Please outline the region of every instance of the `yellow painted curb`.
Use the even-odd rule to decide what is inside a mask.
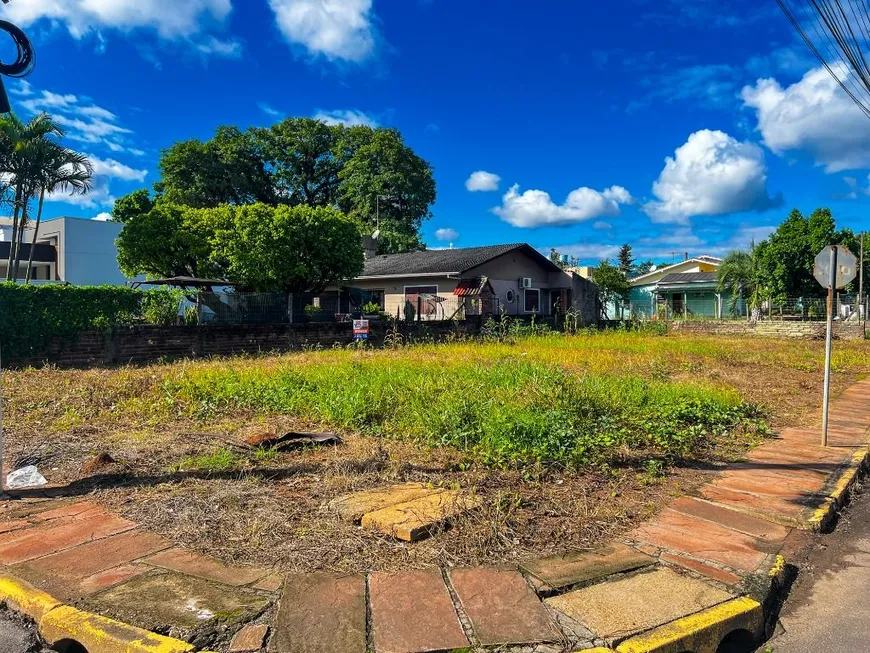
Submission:
[[[78,642],[90,653],[191,653],[195,648],[186,642],[163,636],[98,615],[81,611],[70,606],[62,606],[54,609],[45,615],[39,624],[39,632],[49,645],[53,646],[65,640]]]
[[[26,582],[9,575],[0,575],[0,600],[8,605],[11,609],[26,615],[38,624],[49,611],[62,605],[60,601]]]
[[[813,530],[821,530],[825,528],[837,509],[841,505],[847,493],[857,477],[858,473],[868,457],[868,451],[862,450],[854,453],[849,465],[836,481],[833,488],[827,496],[822,506],[815,510],[808,522],[809,527]]]
[[[745,636],[757,641],[762,633],[764,617],[761,604],[751,598],[743,597],[727,602],[693,615],[688,616],[622,642],[615,650],[619,653],[681,653],[688,651],[695,653],[716,653],[723,639],[736,631],[746,631]]]

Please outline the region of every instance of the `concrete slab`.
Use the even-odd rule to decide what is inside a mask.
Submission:
[[[629,571],[655,564],[656,560],[650,556],[642,553],[620,542],[590,551],[572,551],[557,555],[524,562],[519,566],[544,583],[543,590],[549,589],[556,590],[592,581],[616,573]]]
[[[339,515],[343,520],[351,522],[359,522],[364,514],[377,511],[391,506],[434,494],[442,490],[420,483],[404,483],[357,492],[335,499],[327,504],[329,510]]]
[[[173,572],[139,576],[84,600],[83,605],[89,610],[150,630],[160,630],[172,625],[175,636],[185,640],[200,627],[219,621],[232,624],[247,621],[268,606],[268,600],[248,589],[231,587],[202,579]]]
[[[447,490],[388,507],[377,511],[365,514],[361,521],[363,528],[377,531],[404,541],[413,542],[428,537],[437,529],[456,517],[479,506],[481,502],[479,498],[463,494],[459,491]]]
[[[80,581],[77,588],[80,595],[85,596],[99,592],[151,571],[150,567],[143,565],[123,565],[99,572]]]
[[[598,636],[612,643],[637,633],[703,610],[733,598],[731,594],[699,580],[687,577],[668,569],[660,568],[653,571],[591,586],[562,595],[546,599],[545,603],[583,624]]]
[[[470,645],[462,629],[452,601],[439,570],[427,570],[391,574],[384,572],[375,573],[370,576],[370,599],[373,641],[375,653],[421,653],[464,648]]]
[[[158,553],[145,559],[144,562],[150,565],[171,570],[233,586],[241,586],[253,583],[267,576],[267,571],[253,567],[233,567],[225,565],[217,560],[178,548],[172,548]]]
[[[463,609],[471,621],[475,637],[482,646],[515,645],[557,641],[560,634],[553,626],[546,609],[521,574],[513,569],[479,567],[454,570],[450,572],[450,578]]]
[[[268,646],[271,653],[366,653],[366,618],[365,577],[361,575],[338,575],[325,573],[292,575],[287,578],[274,625],[274,633]]]

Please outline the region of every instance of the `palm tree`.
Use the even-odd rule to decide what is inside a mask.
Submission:
[[[45,178],[44,169],[48,162],[45,157],[48,142],[57,146],[57,140],[64,135],[59,125],[46,113],[42,113],[26,123],[11,114],[0,119],[0,150],[4,155],[0,160],[0,175],[11,190],[13,207],[13,224],[11,248],[6,275],[6,281],[14,280],[17,276],[18,266],[20,262],[20,249],[28,219],[30,199],[38,192],[40,180]]]
[[[42,175],[38,182],[39,199],[37,215],[30,250],[25,279],[25,284],[29,284],[32,277],[33,258],[41,220],[46,193],[64,192],[72,195],[85,194],[90,190],[93,173],[93,167],[85,155],[65,148],[53,142],[47,142],[44,148],[40,148],[40,158],[43,162]]]
[[[764,286],[760,278],[755,259],[755,247],[753,242],[749,252],[738,250],[731,251],[724,259],[718,269],[718,291],[730,293],[729,306],[729,312],[736,315],[739,309],[740,300],[745,299],[749,308],[748,319],[757,319],[764,297]]]

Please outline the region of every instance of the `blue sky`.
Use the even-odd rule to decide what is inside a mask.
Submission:
[[[26,27],[38,47],[38,67],[26,83],[8,81],[14,107],[25,117],[44,108],[64,122],[72,146],[93,156],[99,177],[88,198],[54,197],[48,215],[97,216],[111,210],[112,199],[156,181],[159,151],[180,139],[208,138],[218,124],[264,125],[290,114],[398,127],[414,150],[434,166],[439,198],[423,231],[430,247],[526,241],[543,250],[554,247],[590,262],[613,254],[621,242],[632,242],[639,256],[665,260],[689,254],[719,254],[763,237],[792,210],[831,206],[840,224],[860,229],[870,226],[870,124],[799,43],[774,0],[615,0],[605,3],[556,1],[480,0],[15,0],[0,7],[0,15]]]

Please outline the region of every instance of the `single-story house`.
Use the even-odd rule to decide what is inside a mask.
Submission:
[[[596,322],[597,289],[591,282],[561,268],[530,245],[518,243],[479,247],[416,251],[389,255],[367,255],[363,273],[339,289],[326,290],[318,299],[318,305],[326,312],[346,313],[361,299],[378,303],[383,312],[401,319],[434,320],[505,314],[512,316],[548,316],[571,309],[579,311],[584,322]]]
[[[727,314],[730,297],[726,293],[718,293],[717,271],[722,262],[720,258],[704,255],[682,261],[669,266],[665,266],[635,278],[631,280],[628,310],[633,317],[648,318],[655,315],[664,316],[684,315],[720,318]]]

